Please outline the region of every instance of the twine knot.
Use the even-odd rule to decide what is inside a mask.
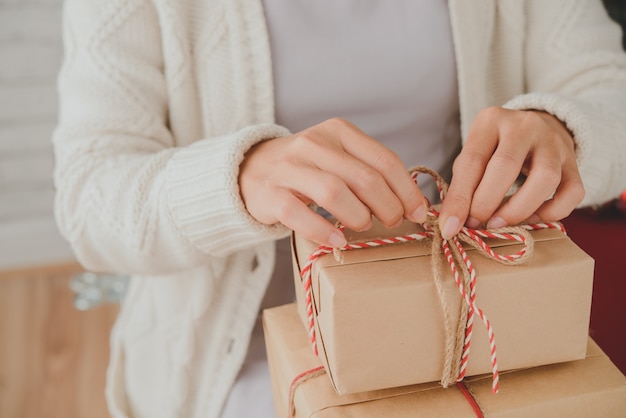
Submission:
[[[470,245],[489,258],[503,264],[512,265],[522,264],[532,256],[534,247],[534,239],[523,226],[507,227],[489,230],[464,227],[454,236],[449,239],[443,239],[439,222],[439,212],[429,205],[427,219],[423,226],[432,233],[432,258],[431,269],[444,317],[445,341],[445,353],[441,385],[445,387],[460,381],[465,377],[469,356],[474,319],[477,314],[486,326],[490,345],[490,355],[493,380],[492,389],[495,394],[499,389],[499,377],[497,361],[495,337],[491,323],[483,311],[476,305],[476,271],[462,243]],[[447,297],[444,290],[441,265],[444,257],[450,266],[455,282],[463,300],[456,330],[454,329]],[[518,251],[509,255],[504,255],[494,251],[482,238],[493,238],[521,242],[524,246]],[[415,167],[410,171],[413,179],[417,182],[417,177],[421,172],[430,175],[436,182],[442,203],[444,201],[448,190],[448,185],[438,173],[425,167]]]

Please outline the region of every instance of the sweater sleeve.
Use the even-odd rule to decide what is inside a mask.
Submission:
[[[530,0],[527,5],[526,81],[528,93],[515,98],[503,106],[512,109],[531,109],[542,110],[552,114],[564,122],[573,135],[576,143],[578,166],[586,191],[586,195],[580,206],[600,204],[619,195],[626,187],[626,56],[621,45],[620,27],[610,20],[601,2],[593,0],[555,1]]]
[[[80,262],[92,271],[111,271],[135,274],[163,274],[210,264],[212,258],[226,256],[238,250],[287,235],[288,229],[281,225],[268,226],[255,221],[246,211],[239,193],[238,178],[239,165],[248,149],[259,141],[290,134],[285,128],[271,124],[254,125],[233,133],[202,139],[188,146],[180,147],[167,126],[168,98],[157,15],[149,1],[67,1],[64,13],[64,33],[65,57],[58,84],[60,103],[59,123],[53,137],[55,156],[55,214],[60,231],[72,246]]]

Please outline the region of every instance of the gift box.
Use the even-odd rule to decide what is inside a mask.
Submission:
[[[444,389],[436,382],[354,394],[340,395],[335,392],[327,374],[313,375],[309,379],[306,372],[320,368],[322,363],[311,351],[306,332],[298,316],[295,303],[264,311],[263,319],[268,357],[277,417],[322,418],[412,417],[469,417],[484,416],[489,418],[504,417],[510,418],[521,417],[624,417],[626,412],[626,379],[593,341],[589,338],[586,358],[581,360],[501,373],[501,391],[497,394],[491,393],[491,375],[481,375],[465,379],[466,394],[457,385]],[[297,375],[304,376],[298,383],[292,384]],[[293,393],[291,400],[293,409],[290,413],[290,388]]]
[[[462,297],[449,266],[441,262],[440,293],[433,278],[431,239],[426,239],[342,252],[340,261],[331,254],[324,255],[310,265],[310,311],[307,315],[307,300],[300,272],[318,246],[294,234],[292,242],[298,309],[305,327],[312,327],[310,334],[335,390],[341,394],[376,390],[441,380],[444,373],[444,361],[449,354],[449,339],[444,326],[446,313],[452,329],[463,329]],[[478,318],[474,318],[469,354],[464,376],[488,373],[494,368],[491,353],[497,346],[497,365],[500,371],[582,359],[586,353],[594,265],[593,260],[570,240],[561,230],[550,228],[530,232],[534,242],[534,255],[521,266],[500,265],[470,246],[466,252],[477,274],[475,302],[489,318],[495,337],[494,347],[486,329]],[[348,243],[368,242],[383,237],[405,236],[425,232],[420,226],[406,221],[400,228],[389,230],[376,223],[371,230],[361,233],[345,230]],[[487,243],[496,251],[513,255],[522,245],[514,241],[488,239]]]

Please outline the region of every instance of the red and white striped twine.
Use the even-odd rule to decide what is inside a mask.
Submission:
[[[313,304],[313,294],[311,290],[311,270],[313,265],[316,260],[324,255],[329,254],[334,252],[335,248],[324,246],[319,246],[310,256],[300,272],[305,293],[305,304],[307,315],[309,338],[313,348],[315,355],[318,355],[315,327],[315,318]],[[401,236],[373,240],[365,242],[349,243],[338,250],[342,251],[370,248],[391,244],[403,243],[412,241],[416,241],[432,237],[432,232],[425,231]]]
[[[528,238],[520,234],[496,230],[478,229],[463,227],[458,235],[449,240],[442,240],[442,251],[450,266],[455,282],[464,302],[469,308],[459,375],[457,380],[461,381],[465,376],[470,349],[474,314],[479,316],[487,330],[490,346],[490,353],[492,369],[492,392],[497,393],[499,389],[499,379],[496,350],[495,334],[491,323],[483,311],[476,303],[476,284],[477,278],[475,270],[459,238],[463,236],[463,241],[470,242],[488,257],[499,262],[510,263],[520,259],[526,254],[529,248]],[[311,269],[316,260],[325,255],[338,251],[347,251],[421,240],[434,237],[432,226],[425,225],[426,231],[406,235],[361,242],[349,243],[341,248],[334,248],[320,245],[310,256],[300,272],[305,293],[305,301],[307,314],[309,338],[315,355],[318,355],[315,326],[316,315],[313,305],[313,297],[311,277]],[[520,250],[512,254],[501,254],[493,250],[482,238],[489,238],[515,241],[524,245]],[[442,202],[447,190],[447,185],[438,174],[428,169],[419,167],[412,170],[412,177],[416,181],[418,173],[428,173],[436,179]],[[551,229],[557,229],[565,233],[565,229],[560,222],[519,225],[526,230]],[[470,274],[470,288],[468,293],[458,272],[457,262],[462,262],[467,268]],[[456,260],[450,249],[451,244],[455,246],[461,255],[462,260]],[[428,213],[431,219],[437,220],[440,214],[431,207]]]

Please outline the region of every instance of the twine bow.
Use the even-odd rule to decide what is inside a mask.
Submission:
[[[314,353],[318,355],[315,326],[316,317],[313,306],[313,293],[311,287],[311,267],[318,258],[331,253],[340,258],[343,251],[361,249],[427,239],[432,239],[432,272],[444,316],[445,338],[445,356],[441,383],[444,388],[465,378],[469,355],[474,319],[477,315],[486,327],[489,340],[492,371],[492,392],[497,393],[499,389],[499,380],[495,336],[491,323],[484,312],[476,303],[476,272],[462,244],[468,244],[490,259],[506,265],[522,264],[532,256],[534,241],[528,230],[553,228],[566,232],[560,223],[537,223],[489,230],[463,227],[457,235],[447,240],[442,237],[438,221],[440,213],[430,206],[427,220],[423,225],[426,231],[413,233],[406,235],[361,242],[349,243],[341,248],[335,248],[320,246],[311,254],[300,272],[305,293],[309,337]],[[440,267],[444,258],[450,266],[455,282],[463,301],[457,329],[454,329],[446,294],[443,287],[443,275]],[[485,242],[483,238],[491,238],[515,241],[524,245],[521,249],[511,254],[501,254],[495,251]],[[420,173],[428,174],[436,180],[442,202],[445,198],[448,186],[438,173],[425,167],[416,167],[410,170],[414,182]]]

